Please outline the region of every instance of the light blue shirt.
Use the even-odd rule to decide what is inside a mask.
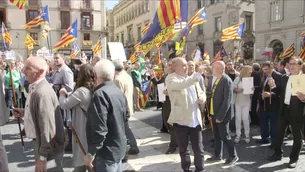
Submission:
[[[193,84],[192,86],[191,86],[188,88],[187,89],[188,94],[191,100],[193,110],[192,115],[192,121],[190,125],[189,126],[189,127],[194,128],[196,128],[199,124],[199,122],[197,116],[197,97],[195,87]]]

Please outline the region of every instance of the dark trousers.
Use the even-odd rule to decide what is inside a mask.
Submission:
[[[292,132],[293,136],[293,144],[290,156],[290,160],[294,162],[298,160],[299,159],[299,155],[303,145],[303,125],[302,120],[296,118],[296,116],[293,116],[292,110],[288,107],[284,107],[284,116],[280,116],[278,120],[278,126],[276,142],[275,147],[275,154],[278,155],[282,155],[283,153],[282,146],[284,139],[286,130],[289,125],[291,125]]]
[[[129,121],[125,122],[125,133],[129,144],[131,148],[138,148],[136,140],[134,135],[132,131],[129,126],[128,122]]]
[[[177,143],[176,134],[173,126],[167,123],[168,120],[170,115],[171,109],[171,107],[170,102],[168,97],[167,97],[165,102],[163,103],[162,112],[162,117],[166,127],[169,132],[170,136],[170,142],[169,147],[175,149],[178,147]]]
[[[251,110],[250,115],[251,119],[251,123],[255,125],[259,125],[260,121],[259,122],[259,117],[257,113],[257,104],[258,106],[257,102],[259,97],[259,90],[257,89],[255,89],[253,96],[252,94]]]
[[[190,139],[192,146],[192,147],[194,154],[194,163],[196,170],[194,171],[199,172],[200,172],[204,170],[204,150],[202,142],[202,133],[200,125],[195,128],[193,128],[176,124],[174,124],[174,128],[177,136],[178,134],[177,140],[181,161],[181,166],[184,171],[189,171],[190,169],[191,164],[190,153],[187,148],[188,148],[189,140]]]
[[[227,146],[228,152],[230,157],[233,158],[237,156],[236,150],[232,139],[229,133],[229,125],[230,121],[219,123],[215,123],[215,119],[213,119],[214,134],[215,144],[215,157],[223,158],[223,143]]]
[[[261,139],[264,140],[268,140],[268,139],[271,135],[271,143],[273,144],[275,142],[277,129],[277,113],[275,112],[266,112],[264,111],[264,107],[261,107],[260,110],[260,123]]]

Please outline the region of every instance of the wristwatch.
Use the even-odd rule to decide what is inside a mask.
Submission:
[[[39,156],[40,161],[46,161],[47,159],[47,158],[43,156]]]

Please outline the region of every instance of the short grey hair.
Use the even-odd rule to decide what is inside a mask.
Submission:
[[[116,71],[122,71],[124,68],[124,64],[122,60],[117,59],[112,61]]]
[[[111,80],[111,82],[114,78],[115,72],[115,68],[112,62],[106,59],[103,59],[96,63],[96,66],[95,64],[94,69],[98,78],[100,79],[107,80]]]

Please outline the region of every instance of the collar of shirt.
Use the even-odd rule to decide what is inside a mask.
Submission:
[[[186,76],[178,75],[180,74],[175,73],[176,76],[182,79],[186,78]]]
[[[42,78],[29,85],[29,91],[33,91],[34,90],[36,85],[45,79],[45,77]]]
[[[288,76],[291,74],[288,69],[284,68],[285,71]]]

